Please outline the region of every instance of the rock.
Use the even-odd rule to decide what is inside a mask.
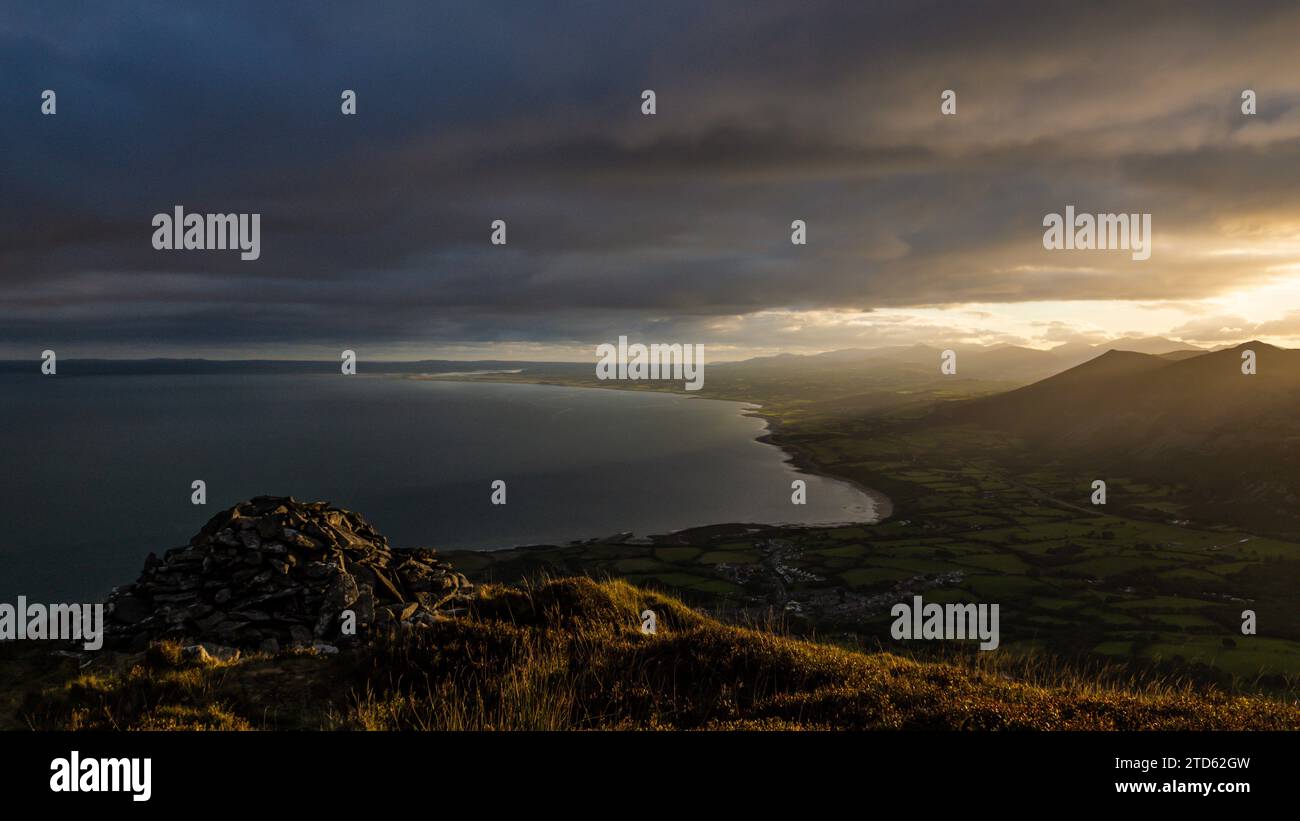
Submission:
[[[287,497],[257,497],[214,515],[188,545],[149,556],[136,583],[113,589],[106,639],[110,645],[139,648],[158,638],[188,640],[188,647],[229,646],[264,649],[292,644],[303,646],[367,640],[372,629],[385,630],[399,621],[409,625],[433,623],[438,612],[455,612],[473,586],[427,548],[396,550],[360,515],[322,502],[306,503]],[[340,615],[349,608],[356,613],[357,636],[339,636]]]
[[[197,601],[198,594],[193,592],[184,592],[173,594],[158,594],[153,597],[154,601],[173,605],[190,604]]]
[[[323,606],[338,611],[345,609],[355,602],[359,594],[359,590],[353,577],[346,572],[342,572],[337,575],[327,591]]]
[[[393,582],[392,582],[377,568],[372,568],[372,571],[379,585],[376,589],[378,591],[386,591],[394,599],[399,602],[405,602],[405,598]]]
[[[223,641],[235,641],[242,633],[244,629],[248,626],[248,622],[227,618],[209,631],[209,634]]]
[[[336,568],[328,563],[313,561],[304,566],[304,573],[310,578],[317,579],[325,578],[333,574]]]
[[[196,620],[200,618],[208,616],[215,609],[211,606],[200,602],[185,608],[185,617],[189,620]]]
[[[223,622],[227,621],[227,617],[225,613],[218,611],[201,619],[196,622],[196,626],[203,632],[211,632],[217,629]]]
[[[112,618],[121,624],[134,625],[151,615],[152,611],[146,603],[130,595],[125,595],[115,600],[112,614]]]
[[[358,589],[358,596],[353,605],[353,609],[356,614],[357,623],[360,628],[372,624],[375,618],[375,600],[373,587],[369,585],[361,585]]]
[[[318,618],[313,631],[312,637],[315,639],[320,639],[331,635],[339,620],[339,613],[330,609],[322,608],[318,614]]]
[[[196,644],[183,647],[181,653],[183,659],[189,661],[209,661],[210,658],[202,646]]]

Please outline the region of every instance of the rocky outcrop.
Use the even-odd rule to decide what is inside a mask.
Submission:
[[[290,497],[262,497],[249,500],[214,516],[187,546],[168,550],[161,559],[151,553],[137,582],[115,590],[109,599],[108,642],[138,649],[152,640],[169,638],[218,646],[274,651],[287,646],[317,646],[328,651],[340,643],[362,640],[379,629],[428,625],[440,616],[454,615],[473,587],[430,549],[394,549],[361,515],[321,502],[299,502]]]

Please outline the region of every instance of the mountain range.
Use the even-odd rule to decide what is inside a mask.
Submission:
[[[1068,343],[1048,350],[1009,345],[985,345],[954,344],[948,347],[957,354],[957,374],[962,377],[1003,382],[1027,382],[1043,379],[1093,359],[1110,350],[1118,350],[1179,358],[1197,356],[1210,351],[1159,337],[1131,337],[1100,344]],[[796,368],[818,370],[836,368],[914,368],[920,374],[936,376],[943,347],[918,345],[844,349],[810,355],[784,354],[721,364],[717,367],[751,371]]]

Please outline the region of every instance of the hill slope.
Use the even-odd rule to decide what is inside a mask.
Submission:
[[[937,417],[943,421],[980,423],[1010,430],[1045,444],[1111,448],[1140,442],[1144,451],[1161,451],[1167,444],[1191,433],[1208,437],[1201,447],[1236,447],[1267,421],[1271,437],[1290,427],[1300,395],[1300,350],[1286,350],[1256,342],[1217,352],[1179,359],[1115,350],[1062,373],[1017,390],[956,405]],[[1256,353],[1258,373],[1248,376],[1241,373],[1241,353],[1249,348]]]
[[[1257,341],[1194,356],[1157,356],[1116,350],[1053,377],[1007,393],[955,403],[936,412],[925,425],[971,424],[1006,431],[1024,440],[1035,451],[1077,466],[1094,477],[1110,474],[1148,477],[1165,483],[1186,485],[1204,503],[1222,507],[1245,506],[1252,516],[1294,517],[1300,489],[1300,350],[1280,349]],[[1257,374],[1242,374],[1242,353],[1248,349],[1256,352]]]
[[[191,729],[633,729],[1299,729],[1300,707],[1274,701],[1163,687],[1136,688],[1065,675],[1045,685],[966,663],[921,663],[885,653],[865,654],[716,622],[670,598],[620,583],[569,577],[526,588],[485,586],[468,614],[334,656],[292,653],[247,656],[228,661],[182,661],[176,645],[155,645],[149,651],[79,672],[71,659],[23,663],[14,653],[33,653],[33,647],[0,647],[1,693],[28,686],[15,718],[36,728]],[[642,634],[639,615],[647,608],[658,614],[658,633]]]

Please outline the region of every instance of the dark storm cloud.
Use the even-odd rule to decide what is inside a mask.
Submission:
[[[26,345],[140,343],[168,352],[188,347],[285,346],[302,343],[584,342],[642,328],[706,333],[712,319],[783,309],[861,309],[980,302],[1109,298],[1186,301],[1265,276],[1249,259],[1204,258],[1160,237],[1223,237],[1226,221],[1290,216],[1300,151],[1300,67],[1293,53],[1300,17],[1293,4],[845,3],[736,3],[192,4],[56,4],[6,12],[0,23],[0,99],[4,197],[0,201],[0,341],[11,351]],[[1042,216],[1069,203],[1094,211],[1151,211],[1158,231],[1153,260],[1062,256],[1041,250]],[[262,257],[247,263],[231,252],[155,252],[149,219],[179,203],[191,212],[262,213]],[[1243,124],[1237,95],[1247,86],[1260,92],[1259,118]],[[788,228],[794,217],[809,221],[809,246],[792,248]],[[489,246],[489,224],[500,217],[509,223],[509,247]],[[938,94],[958,89],[958,117],[939,117]],[[357,89],[359,116],[340,116],[339,92]],[[39,92],[57,90],[59,114],[39,116]],[[639,115],[643,87],[659,94],[658,116]]]

